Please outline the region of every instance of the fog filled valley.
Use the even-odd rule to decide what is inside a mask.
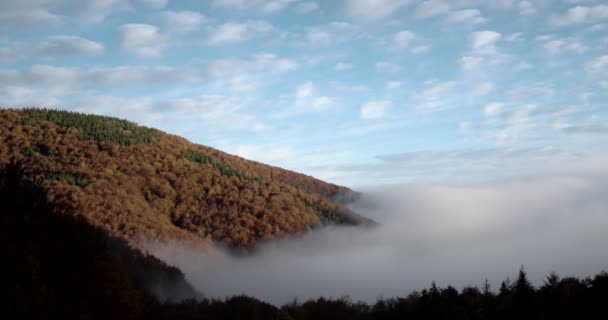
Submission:
[[[379,223],[375,226],[357,227],[326,227],[298,236],[262,244],[249,255],[235,255],[218,247],[211,257],[204,253],[175,243],[169,246],[149,244],[148,249],[163,260],[180,268],[195,287],[209,297],[224,297],[243,293],[280,306],[296,298],[301,301],[311,298],[348,296],[355,301],[362,300],[372,304],[378,297],[404,296],[414,291],[429,287],[433,281],[441,288],[450,285],[460,289],[469,286],[481,287],[487,278],[495,292],[507,277],[514,278],[518,269],[523,266],[533,284],[539,286],[543,284],[547,275],[552,272],[565,276],[584,277],[608,269],[608,255],[606,250],[608,222],[608,198],[605,193],[608,187],[608,171],[601,167],[572,170],[566,174],[547,174],[497,182],[442,184],[437,183],[404,185],[366,190],[350,207]]]

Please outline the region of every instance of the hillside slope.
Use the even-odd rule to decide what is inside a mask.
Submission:
[[[342,206],[331,202],[331,198],[347,192],[347,188],[327,183],[305,175],[247,160],[207,147],[193,144],[182,138],[114,118],[61,111],[40,109],[0,110],[0,168],[19,162],[25,178],[38,183],[44,188],[50,202],[84,218],[90,223],[107,231],[111,235],[136,244],[141,241],[165,241],[178,240],[199,243],[214,240],[233,247],[249,247],[260,241],[299,233],[324,224],[358,224],[367,221]]]
[[[2,208],[0,219],[0,247],[3,263],[0,269],[5,276],[2,287],[7,294],[3,298],[3,318],[8,319],[49,319],[53,318],[70,319],[138,319],[148,302],[186,299],[201,296],[187,282],[181,271],[168,265],[156,258],[131,247],[123,240],[108,236],[106,231],[90,225],[80,216],[75,216],[48,202],[46,190],[35,183],[24,181],[19,164],[0,168],[0,201]]]

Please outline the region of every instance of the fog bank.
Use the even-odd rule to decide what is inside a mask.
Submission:
[[[150,251],[183,271],[190,282],[208,297],[221,297],[244,293],[275,304],[286,303],[296,297],[300,300],[322,296],[340,297],[348,295],[351,299],[373,302],[379,297],[403,296],[429,286],[433,280],[440,286],[452,285],[458,288],[468,285],[480,286],[486,277],[496,290],[497,285],[508,276],[513,277],[521,265],[525,266],[531,280],[538,285],[552,270],[564,275],[587,276],[608,268],[608,170],[594,170],[565,175],[548,175],[539,177],[483,184],[412,184],[364,191],[364,196],[352,206],[356,211],[379,222],[376,228],[325,228],[294,239],[273,242],[261,246],[255,255],[248,257],[235,257],[219,249],[212,255],[177,246],[152,246]]]

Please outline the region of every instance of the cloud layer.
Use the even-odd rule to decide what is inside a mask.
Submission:
[[[608,199],[604,195],[608,182],[608,173],[597,160],[572,171],[564,170],[559,174],[544,174],[525,179],[479,184],[456,184],[447,182],[432,184],[412,184],[388,187],[368,192],[352,207],[381,223],[377,228],[330,228],[314,231],[298,238],[274,242],[263,246],[250,257],[234,257],[220,250],[213,256],[178,246],[157,246],[151,250],[167,261],[180,267],[195,286],[209,296],[216,297],[245,293],[276,304],[286,303],[296,297],[300,300],[322,296],[340,297],[348,295],[351,299],[372,302],[379,296],[401,296],[429,286],[433,280],[440,286],[452,285],[461,288],[468,285],[481,285],[487,277],[495,291],[499,283],[507,277],[513,277],[520,266],[524,265],[532,280],[537,286],[550,271],[566,275],[583,276],[599,272],[608,265],[605,253]]]

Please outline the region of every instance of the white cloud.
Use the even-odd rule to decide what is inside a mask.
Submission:
[[[343,62],[339,62],[335,65],[334,69],[338,71],[343,71],[350,70],[354,68],[354,65],[350,63]]]
[[[526,62],[521,62],[514,66],[514,70],[517,71],[522,71],[534,68],[534,65],[531,64]]]
[[[445,14],[450,11],[450,6],[445,2],[441,0],[428,0],[424,1],[417,6],[414,12],[414,16],[421,19],[428,18]]]
[[[163,8],[167,5],[168,1],[169,0],[136,0],[139,2],[150,7],[155,8]]]
[[[608,55],[604,55],[592,59],[588,61],[585,65],[585,69],[589,72],[597,72],[606,71],[607,68],[608,70]]]
[[[457,83],[453,81],[440,82],[434,81],[426,81],[426,87],[411,94],[408,100],[409,100],[412,106],[429,111],[433,111],[445,107],[451,95],[449,94],[457,85]]]
[[[366,120],[379,119],[384,117],[386,110],[392,106],[392,102],[389,100],[383,100],[381,101],[372,101],[365,103],[360,106],[360,114],[361,118]]]
[[[578,6],[568,9],[565,13],[561,14],[552,14],[550,21],[553,25],[561,26],[594,22],[599,20],[608,19],[608,5],[602,4],[589,7],[585,6]]]
[[[261,72],[282,72],[296,69],[299,65],[297,61],[290,59],[282,58],[270,53],[257,53],[259,54],[254,54],[250,60],[232,59],[219,59],[208,62],[206,71],[209,76],[216,77],[236,76],[245,74]]]
[[[536,13],[537,11],[534,5],[531,1],[520,1],[518,5],[520,15],[532,15]]]
[[[202,23],[207,19],[203,14],[195,11],[166,11],[162,13],[164,25],[166,26],[166,28],[172,31],[179,32],[190,32],[195,30],[199,28]]]
[[[64,35],[59,35],[55,36],[50,36],[47,40],[42,42],[35,46],[35,50],[38,55],[46,57],[54,57],[81,54],[100,54],[104,52],[104,46],[100,43],[76,36]]]
[[[386,72],[390,73],[395,72],[401,70],[401,66],[397,64],[390,62],[384,61],[380,61],[375,64],[375,67],[377,71],[382,72]]]
[[[98,90],[104,88],[120,86],[122,87],[155,84],[161,83],[177,85],[198,80],[199,76],[189,68],[178,68],[166,66],[124,66],[110,67],[72,68],[47,65],[35,65],[25,70],[0,70],[0,85],[36,88],[41,88],[56,95],[63,95],[71,93],[76,89]]]
[[[94,24],[102,22],[108,15],[115,11],[119,11],[126,10],[131,8],[129,1],[119,0],[88,0],[80,2],[81,7],[78,14],[77,14],[80,19],[80,21],[87,24],[94,23]]]
[[[528,104],[513,110],[505,114],[505,122],[503,128],[494,136],[497,140],[503,143],[509,141],[516,141],[522,139],[526,133],[534,128],[537,125],[531,121],[531,116],[538,108],[538,106],[534,104]]]
[[[236,9],[246,9],[251,7],[255,5],[260,5],[258,4],[262,1],[256,0],[213,0],[212,3],[214,6],[227,7],[225,8]]]
[[[493,116],[499,113],[502,108],[504,107],[504,103],[500,102],[492,102],[487,104],[483,107],[484,113],[487,116]]]
[[[265,14],[272,14],[277,13],[282,11],[289,6],[289,5],[298,0],[213,0],[212,5],[226,8],[230,9],[245,10],[253,10],[258,11]]]
[[[599,24],[595,24],[589,28],[588,27],[588,31],[593,32],[597,32],[602,31],[608,28],[608,24],[602,23],[597,23]]]
[[[425,53],[429,51],[431,47],[428,45],[419,45],[412,48],[411,51],[414,54],[420,54]]]
[[[505,37],[504,40],[510,42],[517,42],[523,40],[523,33],[521,32],[515,32]]]
[[[460,64],[464,70],[473,70],[478,69],[481,67],[500,64],[504,62],[505,56],[498,51],[496,44],[502,39],[502,35],[494,31],[487,30],[483,31],[479,31],[471,33],[470,40],[470,51],[462,57],[459,61]]]
[[[273,30],[272,24],[262,20],[258,20],[254,21],[250,21],[242,23],[238,23],[230,22],[222,24],[211,29],[208,34],[207,42],[211,45],[218,45],[241,42],[250,39],[255,33],[265,33]]]
[[[369,87],[365,85],[359,84],[349,84],[341,82],[335,81],[331,81],[330,84],[335,90],[349,92],[365,92],[369,91]]]
[[[313,108],[318,109],[320,109],[326,106],[333,104],[334,101],[333,98],[325,96],[321,96],[316,98],[312,101],[312,104]]]
[[[546,51],[551,55],[557,55],[567,51],[576,53],[581,54],[587,51],[588,47],[584,45],[584,44],[577,40],[571,39],[555,39],[546,42],[543,46]]]
[[[310,82],[305,82],[307,83],[300,84],[296,89],[295,93],[296,99],[300,100],[303,99],[310,97],[313,93],[315,89],[314,83]]]
[[[17,86],[7,86],[0,89],[3,95],[5,95],[9,97],[9,99],[13,100],[17,100],[19,101],[30,98],[35,92],[36,91],[32,89],[27,87]]]
[[[38,27],[56,26],[62,23],[63,20],[61,16],[51,13],[45,9],[35,8],[21,8],[13,10],[4,10],[0,11],[0,29],[9,28]]]
[[[472,94],[476,96],[484,96],[489,94],[493,91],[494,87],[494,84],[490,82],[483,82],[485,83],[481,83],[474,87],[471,93]]]
[[[512,98],[523,98],[527,100],[534,98],[535,99],[549,98],[555,95],[555,89],[553,85],[549,83],[538,82],[534,83],[517,84],[513,89],[506,92],[506,95]]]
[[[483,59],[484,58],[473,56],[463,56],[459,61],[459,62],[463,69],[468,70],[472,70],[476,69],[482,65]]]
[[[21,58],[21,54],[16,48],[10,47],[8,48],[0,48],[0,63],[9,62],[17,60]]]
[[[273,0],[263,3],[263,4],[261,8],[262,12],[269,14],[277,13],[282,11],[291,3],[295,1],[296,0]]]
[[[24,28],[35,28],[40,29],[62,25],[69,21],[70,24],[94,24],[102,22],[106,17],[114,12],[128,10],[132,8],[130,2],[125,0],[83,0],[79,1],[67,0],[30,0],[26,1],[18,0],[4,0],[0,2],[0,30],[8,29],[13,30],[13,29],[20,30]]]
[[[393,35],[393,40],[396,47],[400,49],[403,49],[409,46],[411,42],[415,39],[415,33],[412,32],[408,30],[403,30],[398,32]]]
[[[394,13],[404,6],[411,2],[408,0],[343,0],[344,2],[345,10],[348,15],[355,18],[360,18],[370,20],[375,20],[384,18]]]
[[[166,36],[160,32],[158,27],[147,24],[125,24],[118,28],[118,35],[121,48],[124,50],[142,57],[157,57],[161,56],[163,51],[168,45],[168,40]]]
[[[306,34],[306,38],[307,42],[315,44],[328,45],[332,43],[333,36],[330,32],[318,29],[309,29]]]
[[[389,81],[385,84],[385,88],[389,90],[398,89],[402,86],[402,82],[396,81]]]
[[[357,28],[353,24],[340,21],[335,21],[330,23],[307,28],[304,41],[297,45],[317,45],[326,46],[338,43],[352,39]]]
[[[503,37],[500,33],[493,31],[489,31],[485,31],[473,32],[471,36],[471,43],[472,51],[477,54],[483,54],[492,53],[496,52],[496,43]]]
[[[445,21],[449,23],[461,23],[472,24],[474,25],[483,23],[487,21],[487,19],[483,17],[478,9],[462,9],[464,10],[459,10],[448,13],[446,17]]]
[[[298,14],[307,14],[315,11],[319,9],[319,5],[315,2],[301,2],[296,5],[294,11]]]

